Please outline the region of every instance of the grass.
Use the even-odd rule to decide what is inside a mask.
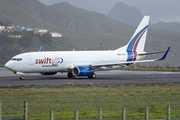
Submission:
[[[23,115],[23,101],[28,101],[29,107],[29,119],[32,120],[36,119],[40,120],[49,119],[49,111],[54,110],[54,118],[57,118],[65,120],[73,119],[74,115],[74,110],[79,110],[79,119],[93,120],[97,119],[98,115],[98,110],[101,109],[103,110],[103,119],[107,120],[110,119],[116,119],[121,118],[122,108],[126,106],[127,118],[129,120],[144,119],[145,106],[149,106],[150,115],[149,113],[150,119],[165,119],[166,117],[167,105],[171,105],[172,110],[171,115],[172,118],[180,118],[180,106],[179,102],[180,96],[180,84],[159,84],[155,83],[150,85],[135,85],[129,84],[112,87],[102,87],[104,86],[98,87],[89,86],[87,87],[74,87],[76,86],[68,87],[63,87],[55,88],[50,86],[42,88],[18,88],[14,89],[12,88],[8,88],[0,89],[0,100],[2,103],[2,115]]]

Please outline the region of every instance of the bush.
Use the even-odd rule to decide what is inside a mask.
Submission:
[[[31,45],[32,39],[30,36],[24,36],[17,42],[23,47],[27,47]]]
[[[156,102],[152,102],[150,105],[149,110],[150,108],[150,112],[156,112],[158,104]]]
[[[145,111],[145,107],[141,107],[143,106],[139,107],[138,107],[137,111],[140,113],[144,113]]]
[[[83,110],[79,113],[82,114],[84,116],[85,116],[89,113],[88,112],[87,110]]]
[[[40,39],[44,44],[52,44],[52,37],[50,33],[46,33],[45,35],[44,33]]]
[[[69,83],[69,85],[74,85],[74,83]]]
[[[93,86],[93,84],[91,83],[87,83],[86,86]]]

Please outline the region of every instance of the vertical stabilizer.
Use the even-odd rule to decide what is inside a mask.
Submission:
[[[146,39],[147,33],[149,22],[150,17],[148,16],[144,16],[144,17],[138,27],[130,40],[128,44],[121,48],[115,50],[126,50],[128,52],[134,52],[138,51],[139,52],[143,52],[144,50],[145,43]]]

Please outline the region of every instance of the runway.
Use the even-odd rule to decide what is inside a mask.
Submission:
[[[137,84],[135,83],[144,84],[152,84],[153,82],[164,83],[164,82],[169,83],[180,83],[180,72],[166,72],[146,71],[126,71],[122,70],[104,71],[97,71],[96,74],[96,79],[89,79],[86,77],[77,77],[74,79],[68,79],[67,77],[67,73],[62,73],[64,74],[59,73],[55,75],[49,76],[44,76],[37,73],[27,74],[24,76],[24,80],[19,80],[19,76],[18,75],[14,75],[12,72],[7,69],[3,67],[0,67],[0,86],[20,85],[51,85],[55,86],[72,83],[81,84],[93,83],[94,84],[113,85],[121,84],[132,83]]]

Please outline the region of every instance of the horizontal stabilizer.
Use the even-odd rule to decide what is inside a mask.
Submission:
[[[166,51],[160,51],[158,52],[153,52],[143,53],[139,53],[138,56],[149,55],[153,54],[164,53]]]
[[[157,61],[164,60],[166,57],[170,49],[170,46],[165,53],[162,57],[162,58],[157,60]]]
[[[149,55],[154,54],[163,53],[167,51],[158,51],[156,52],[150,52],[142,53],[138,53],[138,56]],[[173,50],[168,51],[171,52],[175,50]]]

